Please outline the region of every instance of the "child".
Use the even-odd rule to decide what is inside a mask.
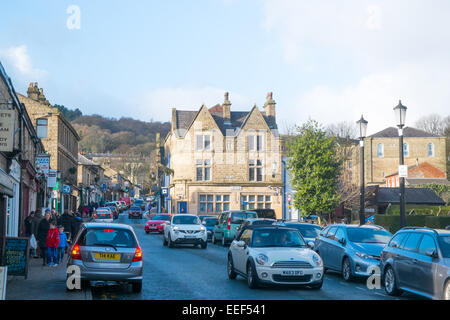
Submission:
[[[65,233],[64,232],[64,226],[59,226],[59,241],[57,257],[57,263],[61,263],[63,260],[65,252],[65,250],[68,245],[67,237]]]
[[[47,249],[48,259],[48,266],[52,267],[52,266],[56,267],[58,265],[57,262],[57,250],[59,243],[59,232],[54,221],[50,221],[50,229],[48,230],[47,237],[45,245]]]

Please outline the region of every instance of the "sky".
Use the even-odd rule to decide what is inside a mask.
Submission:
[[[268,92],[273,92],[278,126],[282,133],[288,127],[313,119],[324,125],[345,121],[355,122],[363,115],[368,122],[368,135],[395,124],[393,109],[400,100],[408,107],[406,125],[412,126],[421,117],[434,113],[446,116],[450,114],[450,0],[398,0],[394,1],[360,0],[165,0],[95,0],[3,0],[0,9],[0,60],[18,92],[24,94],[30,82],[38,82],[51,104],[60,104],[72,109],[78,108],[85,114],[100,114],[107,117],[130,117],[146,121],[171,121],[171,109],[198,110],[203,103],[210,107],[223,101],[224,92],[229,91],[232,111],[249,111],[255,103],[261,110]]]

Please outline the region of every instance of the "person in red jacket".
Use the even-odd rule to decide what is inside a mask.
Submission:
[[[58,265],[57,262],[57,250],[59,243],[59,231],[56,227],[56,222],[52,221],[50,224],[50,229],[48,230],[47,237],[45,245],[47,247],[48,261],[48,266],[52,267],[52,266],[56,267]]]

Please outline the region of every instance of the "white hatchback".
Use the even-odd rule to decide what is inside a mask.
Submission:
[[[163,245],[168,245],[169,249],[170,248],[177,244],[192,244],[195,246],[200,245],[202,249],[207,249],[207,234],[206,229],[201,223],[197,215],[189,214],[175,214],[177,215],[172,215],[170,220],[165,222],[163,234]]]
[[[236,239],[231,244],[228,253],[228,262],[227,266],[228,276],[231,279],[235,279],[238,274],[247,279],[248,287],[255,288],[262,284],[276,284],[305,285],[315,289],[322,288],[324,272],[323,263],[319,255],[312,250],[306,243],[298,230],[279,226],[250,226]]]

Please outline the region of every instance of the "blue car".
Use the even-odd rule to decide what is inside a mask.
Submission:
[[[380,226],[372,225],[353,225],[337,224],[329,226],[321,232],[315,243],[314,249],[321,257],[323,261],[325,269],[340,272],[345,280],[349,281],[356,277],[369,277],[372,273],[370,266],[380,267],[381,252],[390,240],[393,235]]]
[[[319,235],[322,230],[322,227],[316,224],[305,223],[301,223],[296,221],[283,221],[276,224],[283,226],[296,229],[300,232],[306,242],[307,243],[311,242],[315,244],[315,242]]]
[[[218,220],[218,218],[216,217],[208,217],[210,216],[203,218],[202,222],[205,227],[207,231],[207,241],[211,241],[214,228]]]

